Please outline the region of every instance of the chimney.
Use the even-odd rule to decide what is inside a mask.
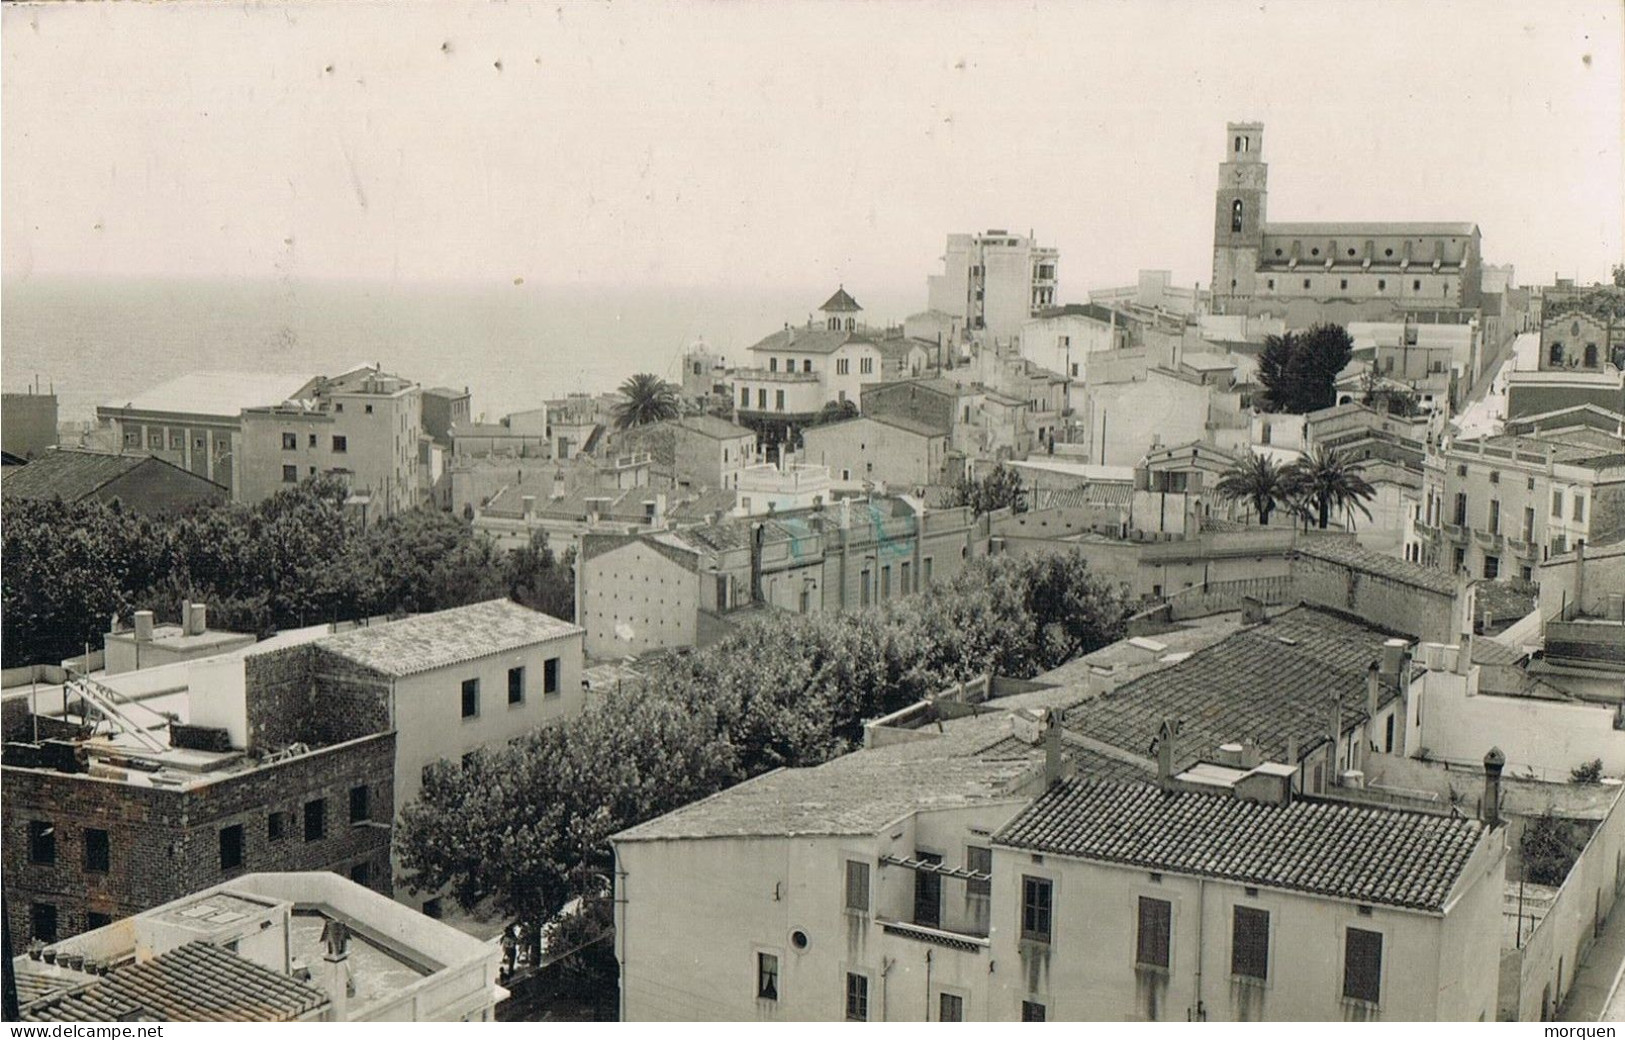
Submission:
[[[1585,543],[1581,541],[1576,544],[1574,549],[1575,561],[1575,588],[1573,600],[1574,612],[1576,616],[1584,613],[1585,609],[1584,593],[1585,589],[1585,569],[1586,565],[1585,550]]]
[[[1406,640],[1399,638],[1392,638],[1384,642],[1381,659],[1381,674],[1385,677],[1397,677],[1402,670],[1405,652],[1409,644]]]
[[[154,616],[151,610],[135,611],[134,618],[135,641],[140,642],[150,642],[153,638]]]
[[[207,632],[207,606],[203,603],[191,603],[189,613],[193,635],[200,635]]]
[[[1328,696],[1328,727],[1332,753],[1331,771],[1334,775],[1339,767],[1338,751],[1341,734],[1341,701],[1336,695]]]
[[[332,1021],[347,1021],[347,1007],[350,994],[350,971],[348,965],[348,926],[342,921],[330,919],[324,924],[322,936],[324,947],[321,986],[330,999]]]
[[[1175,747],[1174,742],[1180,726],[1171,718],[1165,718],[1159,729],[1156,741],[1156,752],[1158,776],[1158,783],[1165,788],[1170,786],[1173,776]]]
[[[195,634],[192,628],[192,624],[191,603],[189,599],[183,599],[180,606],[179,617],[179,623],[182,630],[182,635],[188,636]]]
[[[1373,662],[1368,669],[1366,687],[1366,712],[1369,718],[1374,720],[1381,700],[1381,692],[1382,678],[1389,674],[1380,670],[1377,663]]]
[[[1247,596],[1242,600],[1243,620],[1243,625],[1252,625],[1265,623],[1268,619],[1264,604],[1261,599],[1255,597]]]
[[[1487,827],[1492,828],[1499,826],[1501,822],[1499,810],[1501,774],[1505,764],[1505,756],[1498,747],[1493,747],[1484,757],[1485,789],[1481,814],[1481,818]]]
[[[1046,711],[1045,727],[1043,736],[1044,748],[1044,774],[1046,790],[1053,787],[1063,779],[1063,763],[1060,712],[1054,708]]]

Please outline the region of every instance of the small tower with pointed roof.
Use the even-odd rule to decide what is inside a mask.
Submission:
[[[826,317],[826,328],[831,331],[855,331],[857,324],[857,315],[862,312],[862,308],[853,297],[844,290],[843,284],[837,290],[819,309]]]

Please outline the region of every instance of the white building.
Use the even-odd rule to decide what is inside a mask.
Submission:
[[[1057,249],[1038,246],[1034,238],[1015,235],[999,228],[980,234],[950,234],[947,239],[943,274],[928,276],[928,309],[961,318],[970,334],[1006,341],[1020,334],[1022,323],[1055,303]]]

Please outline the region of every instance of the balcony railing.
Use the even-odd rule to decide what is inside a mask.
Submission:
[[[772,382],[795,383],[816,383],[820,381],[820,373],[799,371],[793,372],[783,372],[760,368],[737,369],[734,374],[735,382]]]

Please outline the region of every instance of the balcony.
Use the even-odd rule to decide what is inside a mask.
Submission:
[[[1459,542],[1464,540],[1469,537],[1470,531],[1461,524],[1445,523],[1441,525],[1441,529],[1445,537],[1450,540]]]
[[[970,953],[980,953],[990,947],[990,938],[952,931],[876,916],[875,922],[886,934]]]
[[[760,368],[744,368],[735,371],[734,378],[736,385],[741,382],[794,383],[819,383],[820,373],[799,371],[793,372],[783,372]]]
[[[1473,530],[1473,536],[1478,545],[1486,549],[1498,549],[1504,540],[1502,534],[1481,530]]]

